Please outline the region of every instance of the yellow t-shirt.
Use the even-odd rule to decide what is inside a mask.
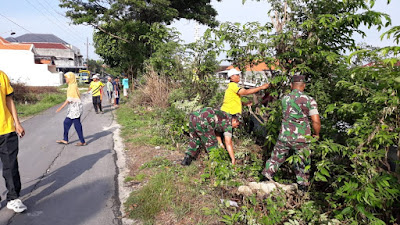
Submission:
[[[104,84],[100,81],[97,81],[97,82],[92,81],[90,84],[90,87],[92,91],[92,96],[100,96],[100,90],[103,86],[104,88]]]
[[[228,87],[225,92],[223,104],[221,108],[221,110],[228,113],[234,115],[232,114],[242,113],[242,105],[240,96],[238,93],[241,88],[239,88],[238,84],[234,82],[230,82],[228,85]]]
[[[11,87],[9,79],[6,74],[2,71],[0,71],[0,118],[1,124],[0,135],[2,135],[10,133],[15,131],[15,127],[13,118],[6,104],[6,96],[11,95],[13,92],[13,88]]]

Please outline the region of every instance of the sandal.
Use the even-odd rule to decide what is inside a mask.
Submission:
[[[64,140],[57,140],[56,143],[67,145],[68,145],[68,142]]]
[[[78,143],[74,146],[86,146],[88,144],[86,143]]]

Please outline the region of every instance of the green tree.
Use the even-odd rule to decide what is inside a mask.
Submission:
[[[165,31],[164,26],[176,20],[183,19],[191,19],[210,26],[215,26],[219,23],[214,19],[217,14],[216,10],[212,7],[209,0],[189,0],[163,0],[159,1],[139,0],[130,0],[126,1],[114,0],[105,2],[100,0],[80,1],[82,0],[61,0],[60,6],[68,9],[67,14],[75,24],[84,24],[93,26],[96,30],[94,37],[96,51],[104,60],[106,64],[112,67],[122,67],[128,74],[135,75],[137,71],[141,69],[143,62],[155,52],[157,47],[153,46],[154,39],[158,39],[155,44],[156,45],[161,41],[171,41],[165,36],[151,36],[155,33],[159,34],[162,32],[154,32],[157,27]]]
[[[267,0],[273,8],[269,12],[272,22],[265,25],[247,24],[243,25],[228,23],[224,24],[215,32],[220,41],[228,43],[228,59],[237,65],[247,65],[251,63],[264,62],[278,69],[270,81],[274,86],[270,89],[273,95],[278,96],[287,92],[289,88],[285,81],[296,72],[300,72],[308,77],[310,81],[306,90],[318,101],[323,127],[323,139],[313,145],[313,165],[312,170],[314,177],[311,199],[318,203],[320,213],[340,220],[344,223],[378,224],[393,223],[398,214],[400,191],[398,179],[399,175],[389,170],[390,164],[387,157],[389,150],[400,143],[399,133],[400,129],[398,103],[399,105],[399,68],[395,66],[398,58],[393,57],[400,52],[400,47],[389,47],[381,49],[372,48],[359,50],[353,37],[356,33],[366,36],[360,28],[362,24],[379,30],[391,24],[388,14],[372,11],[375,1],[353,0],[288,0],[283,2],[278,0]],[[268,132],[267,145],[271,151],[276,139],[277,128],[280,123],[279,114],[280,103],[278,101],[262,109],[270,115],[265,125]],[[394,27],[384,35],[398,39],[399,35],[399,27]],[[299,224],[311,222],[307,217],[299,217]],[[362,62],[375,61],[375,66],[363,66]],[[345,51],[357,51],[349,57],[345,56]],[[349,62],[359,62],[354,65]]]

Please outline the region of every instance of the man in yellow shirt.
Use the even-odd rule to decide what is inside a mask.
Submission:
[[[99,76],[96,74],[95,76],[94,74],[92,78],[93,80],[90,84],[88,91],[89,93],[92,89],[92,97],[94,108],[97,115],[98,113],[98,107],[99,109],[101,114],[103,114],[101,103],[102,99],[103,91],[104,84],[100,81]]]
[[[240,76],[241,72],[233,68],[228,71],[228,77],[230,80],[230,84],[229,82],[228,87],[225,92],[223,103],[221,110],[228,113],[232,115],[237,114],[241,114],[242,112],[242,107],[241,96],[249,95],[252,94],[256,93],[261,90],[267,89],[270,85],[267,83],[261,86],[254,88],[249,89],[239,88],[238,84],[240,80]]]
[[[0,156],[3,166],[3,174],[8,192],[7,195],[7,208],[19,213],[25,211],[27,208],[18,197],[20,196],[21,184],[18,163],[17,157],[19,149],[18,142],[18,136],[22,137],[26,134],[18,118],[16,108],[13,99],[13,89],[7,76],[3,71],[0,71],[0,117],[1,125],[0,134]]]

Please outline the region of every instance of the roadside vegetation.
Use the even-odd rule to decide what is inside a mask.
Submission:
[[[31,87],[20,84],[12,84],[14,91],[14,98],[19,116],[20,118],[31,116],[41,112],[53,106],[61,103],[65,101],[66,96],[66,92],[62,92],[59,87]]]
[[[349,1],[328,0],[296,1],[266,0],[272,6],[269,14],[271,21],[264,24],[254,22],[243,24],[229,22],[218,24],[215,20],[215,10],[208,4],[182,4],[172,0],[168,3],[140,1],[142,8],[132,2],[110,1],[107,6],[96,0],[85,3],[69,0],[62,0],[62,6],[68,8],[68,15],[76,23],[93,25],[97,30],[94,38],[96,50],[112,68],[126,72],[139,85],[129,102],[117,110],[118,122],[122,124],[131,173],[125,183],[132,188],[132,193],[125,205],[129,217],[141,220],[147,224],[400,224],[400,179],[398,162],[400,141],[400,116],[399,103],[400,73],[399,60],[400,46],[391,46],[382,48],[355,43],[353,34],[366,35],[360,30],[362,25],[378,30],[386,29],[381,38],[391,38],[398,43],[400,39],[400,26],[392,22],[386,13],[373,11],[374,1],[353,0]],[[186,146],[188,113],[205,106],[220,107],[223,96],[214,74],[220,63],[217,59],[223,52],[229,62],[244,72],[247,65],[268,64],[270,88],[266,91],[275,99],[266,106],[253,104],[262,119],[262,136],[250,128],[251,117],[246,107],[244,114],[246,124],[236,130],[234,142],[237,166],[230,166],[227,152],[221,149],[203,155],[190,167],[179,166]],[[321,140],[312,144],[312,165],[308,168],[312,176],[311,185],[307,195],[277,191],[267,196],[253,195],[245,196],[237,192],[237,186],[262,179],[260,173],[276,142],[281,122],[281,110],[280,97],[289,92],[288,79],[296,73],[304,74],[309,81],[306,91],[317,100],[322,123]],[[183,18],[193,19],[211,27],[194,43],[182,45],[176,30],[165,26],[174,20]],[[290,184],[293,180],[292,166],[300,156],[292,155],[274,177],[277,182]],[[142,17],[144,11],[154,16],[150,19]]]

